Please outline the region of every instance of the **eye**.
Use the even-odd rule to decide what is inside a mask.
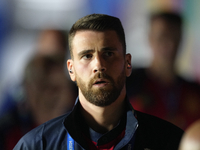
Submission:
[[[113,56],[114,53],[110,51],[108,51],[103,54],[108,57]]]
[[[81,57],[84,59],[88,59],[92,58],[92,54],[87,54]]]

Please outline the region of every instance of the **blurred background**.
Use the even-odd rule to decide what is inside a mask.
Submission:
[[[200,111],[200,83],[200,61],[199,57],[200,53],[200,28],[199,30],[200,18],[199,13],[200,1],[196,0],[95,0],[1,0],[0,3],[0,120],[0,149],[10,150],[25,133],[40,124],[48,120],[63,114],[72,109],[77,93],[77,88],[74,83],[70,80],[67,70],[65,62],[69,58],[69,54],[66,35],[70,28],[79,18],[92,13],[101,13],[119,17],[123,25],[126,36],[127,52],[132,54],[132,68],[149,68],[154,58],[148,40],[150,25],[149,15],[153,12],[166,11],[179,13],[183,18],[183,34],[175,64],[178,75],[184,78],[188,81],[195,81],[195,86],[183,80],[177,82],[176,78],[167,86],[159,83],[154,89],[151,82],[150,88],[156,96],[152,98],[148,93],[139,93],[140,99],[146,105],[151,103],[153,110],[162,110],[167,107],[166,115],[164,118],[176,124],[184,129],[191,123],[199,117]],[[136,84],[131,82],[129,84],[135,86],[137,90],[130,88],[130,95],[137,91],[144,81],[142,77],[141,83]],[[136,101],[129,99],[132,103],[135,109],[139,106],[144,104],[139,102],[136,94]],[[161,66],[161,77],[165,76],[166,68]],[[162,107],[155,105],[157,101],[159,104],[165,102]],[[158,94],[162,96],[156,101]],[[158,79],[155,75],[156,86]],[[144,84],[144,89],[149,87]],[[135,75],[134,75],[129,79],[134,79]],[[144,76],[138,74],[139,78]],[[172,116],[171,121],[168,116]],[[146,90],[142,90],[138,92],[143,92]]]
[[[69,30],[73,23],[80,18],[88,14],[95,13],[102,13],[116,16],[120,18],[125,29],[127,45],[127,52],[132,53],[132,67],[144,67],[149,65],[152,57],[147,40],[148,28],[148,16],[150,12],[160,10],[172,10],[181,13],[184,18],[184,32],[181,47],[180,46],[181,52],[178,57],[176,65],[180,75],[190,80],[200,80],[200,69],[198,66],[200,63],[199,54],[200,56],[200,42],[198,41],[200,38],[200,31],[199,27],[200,21],[199,11],[200,1],[196,0],[130,0],[103,0],[99,1],[85,0],[10,0],[1,0],[0,3],[0,105],[1,103],[1,98],[6,88],[18,84],[15,82],[21,82],[24,68],[28,61],[35,53],[34,49],[36,45],[36,42],[39,31],[48,28],[52,28],[62,30]]]

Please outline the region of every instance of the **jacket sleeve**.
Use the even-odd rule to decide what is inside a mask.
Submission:
[[[21,138],[14,148],[13,150],[32,150],[28,148],[25,141],[24,142],[23,138]]]

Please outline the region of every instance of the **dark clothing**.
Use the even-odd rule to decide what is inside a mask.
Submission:
[[[125,124],[124,122],[124,117],[119,124],[119,126],[125,126],[125,134],[123,139],[116,145],[115,150],[120,150],[127,149],[127,145],[134,139],[134,150],[141,150],[147,148],[154,150],[177,150],[183,131],[179,128],[165,121],[155,117],[136,111],[134,111],[129,103],[127,103],[127,111],[125,115]],[[75,141],[75,150],[80,150],[89,149],[84,135],[87,135],[87,129],[83,128],[85,125],[84,120],[83,123],[80,115],[79,108],[80,105],[79,100],[71,112],[67,114],[47,122],[34,129],[23,137],[21,139],[16,146],[14,150],[50,150],[66,150],[68,145],[67,137],[68,132]],[[120,127],[117,127],[112,130],[108,132],[97,140],[97,145],[104,144],[118,135],[114,132],[116,128],[124,129]]]
[[[157,77],[151,73],[148,69],[141,68],[133,70],[131,76],[127,78],[127,95],[131,104],[136,110],[155,116],[168,121],[174,124],[183,129],[185,129],[192,123],[200,117],[200,87],[196,82],[188,81],[181,77],[177,75],[173,83],[165,84]]]
[[[183,132],[184,131],[179,128],[168,122],[153,116],[137,111],[136,110],[137,117],[139,124],[138,128],[136,132],[136,136],[135,147],[136,150],[142,150],[146,148],[148,148],[151,150],[177,150],[179,145],[180,139],[182,136]]]

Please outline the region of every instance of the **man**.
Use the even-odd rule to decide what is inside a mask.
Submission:
[[[176,58],[179,48],[180,43],[182,36],[182,18],[179,14],[171,12],[157,12],[150,15],[149,44],[151,48],[153,56],[152,61],[149,67],[145,68],[140,68],[134,69],[131,75],[127,80],[127,94],[131,103],[135,109],[158,117],[168,121],[178,126],[183,129],[185,129],[194,121],[200,117],[200,108],[199,110],[200,102],[200,89],[197,83],[191,82],[185,79],[178,75],[176,71],[175,64]]]
[[[135,111],[130,105],[126,96],[126,87],[125,85],[126,77],[130,76],[131,72],[131,55],[126,53],[125,37],[123,28],[119,19],[111,16],[99,14],[93,14],[84,17],[77,21],[72,27],[69,33],[69,45],[72,59],[67,61],[67,65],[71,79],[78,84],[79,96],[73,109],[70,113],[50,121],[31,131],[20,140],[14,149],[41,149],[62,150],[67,149],[84,150],[82,149],[92,150],[97,149],[102,150],[141,149],[168,149],[173,150],[177,149],[183,131],[177,127],[169,123],[152,116]]]

